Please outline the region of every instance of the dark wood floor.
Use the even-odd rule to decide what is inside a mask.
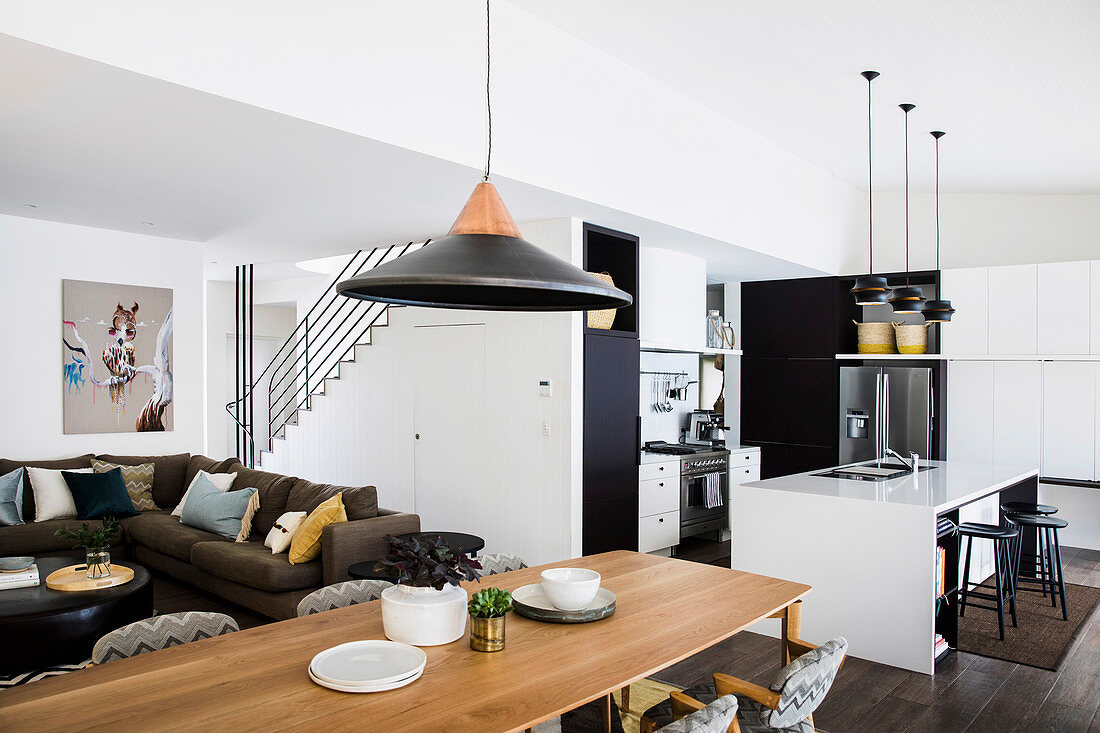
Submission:
[[[894,732],[1005,731],[1100,732],[1100,615],[1096,611],[1083,627],[1058,673],[963,653],[952,654],[931,677],[849,656],[828,697],[815,716],[815,724],[823,731]],[[705,681],[713,671],[722,671],[767,686],[779,669],[778,640],[746,632],[659,673],[655,677],[667,683],[686,687]],[[1066,582],[1100,587],[1100,551],[1063,548],[1063,564]],[[730,544],[694,539],[682,546],[676,557],[728,567],[730,559]]]
[[[822,731],[895,732],[1005,731],[1100,732],[1100,616],[1095,612],[1075,641],[1075,645],[1058,673],[957,652],[941,664],[937,675],[930,677],[849,656],[827,699],[815,715],[815,723]],[[662,681],[687,688],[706,680],[716,670],[768,685],[779,668],[778,640],[746,631],[654,676]],[[160,575],[154,575],[154,604],[159,613],[189,610],[218,610],[233,616],[244,629],[270,620]],[[1100,552],[1065,548],[1063,559],[1067,582],[1100,587]],[[691,538],[681,546],[677,558],[730,567],[730,544]]]

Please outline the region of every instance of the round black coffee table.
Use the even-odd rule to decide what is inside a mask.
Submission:
[[[124,585],[99,590],[72,592],[52,590],[46,586],[46,577],[54,571],[78,563],[75,558],[39,558],[36,562],[40,576],[40,586],[0,591],[0,637],[5,640],[3,651],[0,655],[0,674],[19,673],[58,663],[79,662],[88,659],[95,642],[104,634],[132,622],[152,616],[153,608],[152,586],[149,573],[145,568],[130,562],[115,563],[134,569],[134,579]]]
[[[478,552],[484,548],[485,543],[483,538],[471,534],[455,532],[428,532],[407,533],[396,536],[404,540],[415,536],[421,539],[440,537],[456,552],[476,557]],[[352,564],[347,571],[349,576],[355,579],[384,580],[395,581],[396,575],[386,569],[375,570],[376,560],[372,560]]]

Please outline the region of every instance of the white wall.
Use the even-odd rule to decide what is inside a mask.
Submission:
[[[846,247],[862,248],[863,198],[858,190],[766,139],[564,31],[508,3],[493,4],[494,166],[500,175],[830,272],[839,271]],[[342,2],[306,5],[245,0],[230,3],[196,0],[185,7],[128,0],[93,5],[73,0],[42,0],[6,8],[2,32],[126,69],[480,169],[484,153],[484,6],[474,0],[428,0],[416,3]]]
[[[0,361],[0,383],[4,385],[4,405],[8,418],[0,423],[0,453],[13,458],[53,458],[83,453],[154,454],[201,451],[203,446],[203,276],[202,245],[197,243],[0,215],[0,304],[7,315],[10,329]],[[173,289],[174,325],[174,430],[160,433],[62,435],[61,326],[61,279],[113,282]]]
[[[941,267],[945,269],[1084,260],[1095,259],[1100,251],[1100,195],[1072,195],[941,193]],[[901,193],[884,192],[875,194],[875,270],[882,272],[904,270],[904,197]],[[910,269],[935,269],[935,235],[934,196],[926,192],[911,193],[910,209]],[[852,250],[840,271],[850,273],[866,272],[866,241]]]
[[[485,404],[474,407],[469,420],[485,438],[475,447],[487,471],[485,480],[464,497],[451,526],[434,528],[472,531],[486,539],[486,551],[516,552],[530,562],[545,562],[579,555],[581,532],[581,313],[499,313],[400,308],[389,310],[387,327],[374,329],[372,345],[356,348],[356,363],[343,365],[340,380],[328,383],[326,395],[314,399],[312,411],[299,414],[299,425],[288,428],[286,441],[275,441],[275,452],[262,458],[265,469],[327,482],[352,485],[375,484],[381,507],[416,512],[413,411],[418,380],[449,367],[446,350],[423,350],[422,326],[484,323],[486,348]],[[570,219],[522,224],[525,238],[575,262],[580,262],[581,222]],[[552,380],[553,397],[539,397],[538,381]],[[542,435],[542,422],[550,422],[551,435]]]
[[[695,409],[710,409],[711,405],[700,406],[700,386],[698,382],[700,376],[700,357],[696,354],[688,354],[653,352],[642,352],[640,356],[640,367],[642,372],[652,371],[677,373],[682,372],[688,375],[678,383],[682,386],[687,380],[698,383],[689,385],[687,400],[683,401],[668,399],[674,410],[668,412],[658,411],[654,406],[654,375],[640,374],[639,404],[641,420],[641,437],[643,442],[663,440],[672,443],[678,442],[683,429],[689,428],[689,416]]]

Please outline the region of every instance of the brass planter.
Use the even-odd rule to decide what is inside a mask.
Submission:
[[[490,618],[480,618],[471,616],[470,646],[474,650],[482,652],[494,652],[502,650],[505,645],[505,616]]]

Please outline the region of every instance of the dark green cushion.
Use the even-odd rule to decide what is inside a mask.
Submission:
[[[79,473],[62,471],[62,475],[72,494],[79,519],[101,519],[107,517],[123,518],[137,515],[121,474],[121,469],[116,468],[104,473]]]

